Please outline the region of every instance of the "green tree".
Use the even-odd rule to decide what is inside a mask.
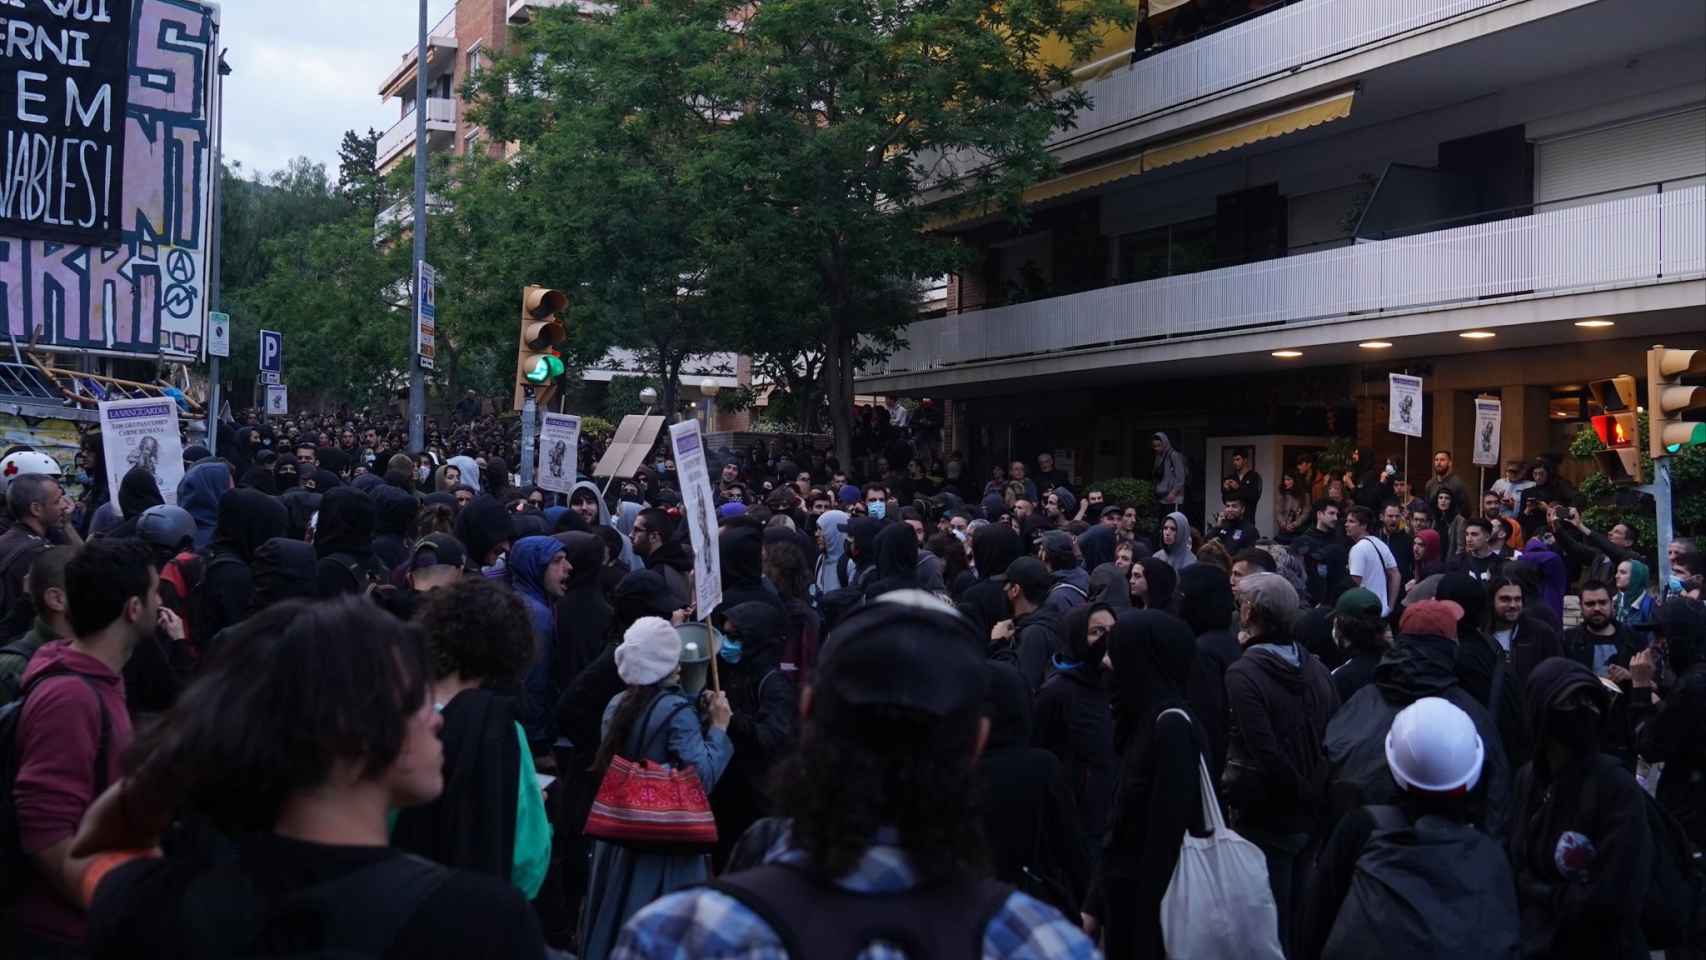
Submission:
[[[537,191],[569,199],[561,213],[575,265],[617,342],[657,347],[659,380],[674,394],[669,358],[689,356],[744,328],[741,341],[762,340],[765,323],[786,357],[796,342],[821,353],[823,391],[840,458],[850,460],[853,382],[864,347],[889,341],[914,315],[906,296],[917,278],[951,273],[967,260],[961,246],[925,232],[931,216],[968,205],[1017,209],[1022,190],[1057,167],[1045,145],[1089,103],[1065,67],[1044,63],[1038,51],[1052,37],[1086,57],[1109,21],[1129,25],[1132,8],[1122,0],[1037,0],[1007,5],[975,0],[864,0],[767,0],[761,5],[673,0],[619,0],[609,15],[586,16],[572,9],[541,10],[532,27],[518,31],[514,54],[475,80],[476,118],[497,136],[520,142]]]

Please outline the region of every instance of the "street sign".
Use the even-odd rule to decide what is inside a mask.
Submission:
[[[267,397],[266,401],[268,415],[283,415],[288,413],[287,386],[274,384],[268,386],[266,391]]]
[[[209,314],[209,331],[207,345],[207,352],[209,356],[225,358],[230,356],[230,316],[226,313],[214,311]]]
[[[257,382],[264,385],[277,385],[280,381],[280,374],[275,372],[270,372],[262,371],[257,378]]]
[[[416,350],[421,367],[431,371],[434,367],[436,320],[436,270],[424,261],[419,261],[417,280]]]
[[[261,371],[274,374],[275,378],[272,382],[277,382],[276,377],[282,370],[282,334],[276,331],[260,330],[259,367]]]

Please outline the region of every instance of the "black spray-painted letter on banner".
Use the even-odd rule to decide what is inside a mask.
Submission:
[[[0,197],[0,236],[111,246],[119,242],[125,208],[122,199],[129,61],[132,43],[132,0],[0,0]]]

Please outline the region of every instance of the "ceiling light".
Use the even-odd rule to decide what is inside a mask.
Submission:
[[[1361,342],[1358,344],[1359,348],[1373,350],[1387,349],[1393,346],[1391,342],[1375,340]]]
[[[1290,359],[1301,357],[1303,355],[1301,351],[1287,349],[1283,350],[1273,351],[1271,355],[1277,358]]]
[[[1590,328],[1595,329],[1611,327],[1615,325],[1614,321],[1607,319],[1589,319],[1575,322],[1575,326],[1582,328]]]
[[[1478,340],[1490,339],[1496,336],[1495,332],[1481,330],[1463,332],[1458,335],[1463,339]]]

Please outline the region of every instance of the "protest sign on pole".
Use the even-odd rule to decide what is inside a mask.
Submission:
[[[538,446],[541,459],[534,481],[541,489],[565,495],[570,494],[578,476],[578,438],[580,430],[580,417],[576,416],[546,412],[543,417]]]
[[[1502,421],[1502,405],[1500,400],[1479,398],[1474,400],[1475,410],[1475,424],[1472,463],[1484,467],[1497,467],[1499,463]]]
[[[269,384],[266,388],[266,407],[268,416],[278,416],[287,415],[289,411],[287,387],[281,384]]]
[[[1389,423],[1388,428],[1390,432],[1411,437],[1420,437],[1422,433],[1423,400],[1422,393],[1422,378],[1393,373],[1389,377]]]
[[[152,475],[165,503],[175,505],[178,485],[185,473],[177,404],[169,398],[144,398],[129,400],[103,401],[98,404],[105,466],[110,490],[119,491],[124,475],[133,468],[140,467]]]
[[[434,369],[436,323],[436,270],[424,261],[420,261],[416,289],[418,293],[416,307],[416,349],[421,368],[428,370]]]
[[[718,531],[713,492],[698,422],[690,420],[670,426],[670,441],[678,473],[685,519],[688,523],[694,558],[697,617],[702,620],[709,617],[713,609],[722,602],[720,559],[718,548]]]

